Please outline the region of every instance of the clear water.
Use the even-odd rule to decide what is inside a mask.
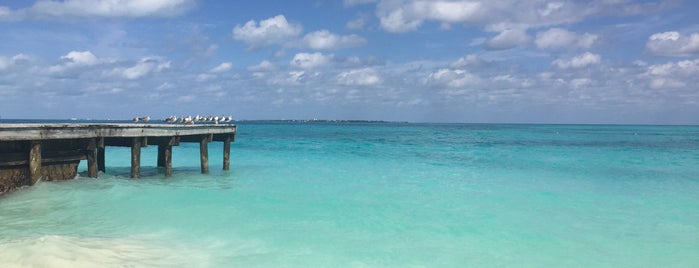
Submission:
[[[198,144],[183,144],[173,150],[174,177],[165,178],[155,166],[157,150],[153,145],[143,150],[141,179],[129,179],[129,148],[107,148],[107,172],[96,179],[85,178],[85,163],[81,164],[82,175],[74,181],[43,182],[0,197],[0,259],[3,267],[699,267],[699,126],[645,126],[501,125],[315,123],[240,123],[237,140],[232,146],[231,171],[221,171],[221,143],[210,144],[211,175],[199,175]]]

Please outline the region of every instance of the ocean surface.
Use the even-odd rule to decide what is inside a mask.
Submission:
[[[5,267],[699,267],[699,126],[524,125],[292,122],[239,122],[237,140],[232,144],[231,171],[222,171],[222,143],[214,142],[209,145],[210,174],[200,175],[198,144],[183,144],[173,149],[173,176],[167,179],[156,165],[157,145],[142,149],[142,179],[129,179],[130,149],[107,147],[106,157],[107,172],[96,179],[87,178],[85,162],[79,167],[80,175],[75,180],[40,183],[0,197],[0,266]]]

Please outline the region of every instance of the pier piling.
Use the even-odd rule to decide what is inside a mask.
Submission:
[[[232,138],[229,134],[223,141],[223,170],[229,170],[230,168],[230,146]]]
[[[200,149],[201,169],[201,174],[205,174],[209,172],[208,157],[208,142],[211,140],[210,135],[205,135],[201,137],[200,144]]]
[[[106,172],[105,159],[105,141],[104,137],[99,137],[97,140],[97,165],[98,171]]]
[[[97,142],[98,142],[96,138],[92,138],[89,142],[87,154],[88,177],[93,178],[97,178],[98,174],[98,166],[97,162],[98,156]]]
[[[41,142],[33,139],[30,143],[29,161],[28,166],[29,164],[29,169],[30,185],[34,185],[41,177],[42,157],[41,146]]]
[[[140,137],[134,137],[133,139],[132,137],[131,156],[131,175],[130,173],[131,178],[140,178],[140,158],[142,138]]]

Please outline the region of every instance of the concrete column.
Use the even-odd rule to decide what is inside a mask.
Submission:
[[[230,152],[231,136],[227,136],[225,140],[223,142],[223,170],[229,170],[230,168]]]
[[[91,138],[88,147],[87,157],[88,173],[88,177],[93,178],[97,178],[98,174],[98,170],[97,157],[98,159],[97,152],[97,142],[96,138]]]
[[[203,135],[200,141],[200,148],[201,168],[201,173],[205,174],[209,172],[208,157],[208,149],[209,135]]]
[[[165,153],[166,147],[169,145],[165,144],[158,144],[158,148],[157,165],[159,167],[165,167]]]
[[[29,162],[29,169],[30,185],[34,185],[41,177],[41,164],[42,160],[41,149],[41,141],[30,141]]]
[[[168,177],[172,175],[172,145],[166,145],[164,151],[164,160],[165,176]]]
[[[98,171],[106,172],[105,161],[105,146],[104,139],[104,137],[97,138],[97,167]]]
[[[131,178],[140,178],[140,156],[142,141],[142,137],[135,137],[132,139],[131,154]]]

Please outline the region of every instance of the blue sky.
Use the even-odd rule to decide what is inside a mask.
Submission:
[[[553,1],[395,0],[223,1],[187,0],[83,0],[41,1],[0,1],[0,115],[4,118],[68,118],[125,119],[146,115],[161,119],[171,115],[232,114],[237,119],[350,119],[433,122],[594,123],[699,124],[699,4],[694,1],[639,1],[631,0]]]

